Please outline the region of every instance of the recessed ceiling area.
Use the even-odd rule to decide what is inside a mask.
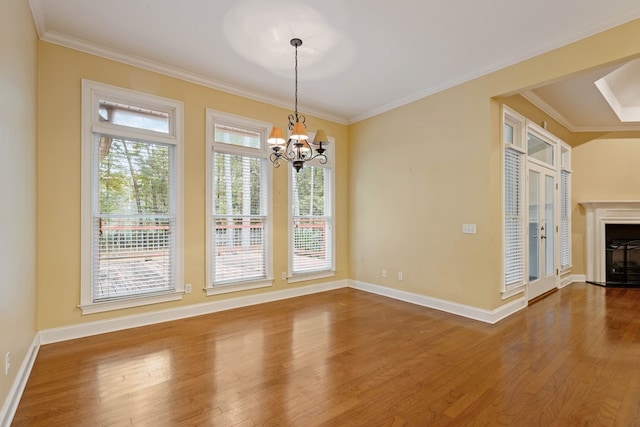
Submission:
[[[640,117],[632,116],[632,112],[640,113],[640,60],[636,59],[628,62],[590,70],[557,82],[527,91],[522,94],[525,98],[544,111],[572,132],[640,131]],[[619,113],[620,111],[627,120],[623,120]]]
[[[610,0],[605,3],[597,0],[543,0],[515,3],[508,0],[433,2],[414,0],[322,0],[218,0],[214,1],[184,0],[97,1],[93,0],[29,0],[38,32],[42,40],[141,67],[228,92],[291,109],[294,73],[290,38],[297,37],[304,40],[299,52],[300,111],[345,124],[356,122],[640,17],[640,5],[637,0]],[[541,88],[531,92],[554,105]],[[608,120],[600,118],[589,126],[605,126]],[[591,95],[580,93],[580,101]],[[576,127],[584,126],[578,119]]]
[[[621,122],[640,122],[640,59],[636,59],[620,66],[595,82],[596,86],[612,109],[616,114]]]

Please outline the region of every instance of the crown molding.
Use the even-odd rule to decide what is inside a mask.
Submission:
[[[198,74],[150,60],[146,58],[111,49],[76,38],[51,31],[47,31],[43,33],[39,32],[41,40],[47,42],[136,67],[179,79],[185,81],[271,105],[292,110],[294,105],[290,102],[277,98],[266,96],[257,92],[247,90]],[[344,118],[321,111],[299,105],[299,110],[304,110],[306,115],[312,116],[345,125],[348,124]],[[44,25],[44,18],[40,22],[36,17],[37,26]],[[34,17],[38,14],[34,12]]]
[[[305,107],[301,108],[309,115],[344,125],[352,124],[400,107],[434,94],[526,60],[636,19],[640,16],[640,5],[628,9],[608,19],[599,21],[579,28],[563,37],[486,66],[477,69],[456,78],[417,92],[350,118],[339,116],[329,112]],[[291,110],[293,106],[291,102],[243,89],[202,75],[166,65],[141,57],[118,51],[49,30],[42,7],[42,2],[37,0],[29,0],[37,31],[41,40],[155,72],[256,101]],[[578,128],[574,131],[601,131],[594,128]],[[634,130],[639,127],[623,129]]]
[[[640,131],[640,123],[633,124],[621,123],[619,125],[611,126],[580,126],[573,123],[562,114],[532,91],[526,91],[520,94],[526,99],[559,123],[572,133],[581,132],[615,132],[636,131]]]
[[[508,67],[578,41],[598,33],[629,22],[638,18],[640,14],[640,6],[628,9],[628,10],[611,18],[581,28],[560,39],[557,39],[550,43],[525,51],[506,59],[478,69],[457,78],[418,92],[364,113],[349,119],[348,124],[355,123],[405,105],[423,98]],[[578,131],[601,131],[588,128],[589,130],[575,130]],[[627,128],[623,130],[633,130]]]
[[[579,131],[577,126],[576,126],[568,119],[562,114],[536,94],[531,90],[520,93],[527,100],[554,119],[571,132],[575,132]]]

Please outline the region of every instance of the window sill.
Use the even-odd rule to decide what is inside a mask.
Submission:
[[[245,282],[238,284],[232,284],[220,285],[209,287],[205,289],[207,296],[211,296],[248,290],[263,288],[272,286],[273,279],[266,279],[261,281],[251,282]]]
[[[525,291],[525,284],[521,284],[510,289],[503,291],[502,292],[501,296],[502,300],[504,300],[516,295]]]
[[[559,270],[560,276],[565,275],[570,273],[572,269],[572,265],[569,265],[569,266],[562,268]]]
[[[335,276],[335,270],[325,270],[321,271],[306,273],[301,273],[287,277],[288,283],[295,283],[312,280],[333,277]]]
[[[123,299],[95,303],[83,304],[78,306],[82,311],[82,315],[86,315],[115,310],[136,307],[165,302],[181,300],[183,293],[182,291],[171,292],[171,293],[149,296],[139,296]]]

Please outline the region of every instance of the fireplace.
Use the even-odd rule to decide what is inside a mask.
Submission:
[[[589,201],[579,203],[585,208],[586,216],[586,233],[585,237],[586,245],[585,249],[586,273],[585,278],[587,282],[605,286],[640,286],[640,201]]]
[[[606,280],[605,285],[616,286],[640,286],[640,224],[605,224],[605,278]]]

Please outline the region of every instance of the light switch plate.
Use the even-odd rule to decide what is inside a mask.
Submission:
[[[476,234],[476,224],[463,224],[462,227],[462,232],[465,234]]]

